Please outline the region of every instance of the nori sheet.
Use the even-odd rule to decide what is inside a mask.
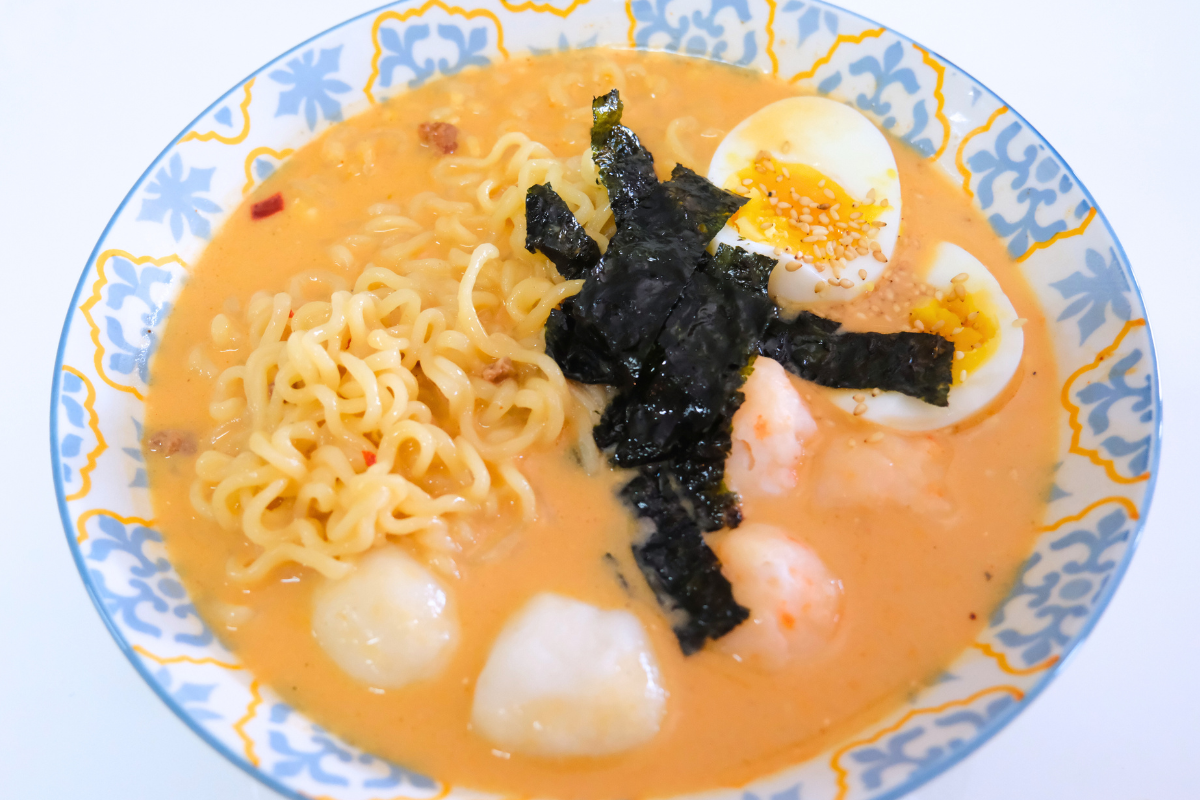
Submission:
[[[660,330],[704,256],[709,241],[745,200],[717,189],[689,170],[677,165],[671,181],[656,184],[621,221],[595,273],[575,298],[574,311],[578,323],[592,329],[627,375],[627,382],[637,382]]]
[[[602,257],[599,245],[585,232],[566,203],[554,190],[550,184],[531,186],[527,191],[525,208],[526,214],[526,249],[530,252],[540,252],[552,261],[563,278],[570,280],[586,278]]]
[[[615,447],[611,459],[617,466],[630,467],[674,457],[685,457],[694,450],[694,444],[720,420],[727,424],[733,415],[727,411],[744,379],[743,372],[776,308],[767,293],[767,283],[774,263],[771,259],[722,245],[714,257],[705,257],[670,314],[656,342],[647,377],[615,398],[594,430],[594,438],[601,448]]]
[[[937,406],[946,407],[952,378],[954,345],[937,334],[906,332],[891,333],[857,332],[839,332],[840,323],[804,311],[792,322],[776,318],[769,326],[760,348],[761,353],[776,360],[802,379],[833,388],[897,391]]]
[[[708,638],[716,639],[732,630],[749,616],[749,611],[733,599],[731,585],[721,572],[719,560],[707,545],[699,528],[688,514],[667,473],[659,467],[652,465],[640,468],[638,475],[621,490],[621,497],[633,507],[638,516],[651,522],[655,528],[647,538],[633,547],[635,559],[662,606],[674,615],[673,628],[684,654],[689,655],[701,649]]]
[[[615,88],[607,94],[593,99],[593,127],[591,133],[593,158],[609,196],[610,205],[619,229],[638,205],[658,184],[653,157],[631,130],[620,124],[624,106]]]

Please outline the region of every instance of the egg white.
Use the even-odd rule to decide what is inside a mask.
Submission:
[[[967,292],[996,318],[998,343],[990,357],[969,373],[964,381],[950,388],[947,407],[939,407],[897,392],[885,392],[866,401],[867,409],[862,418],[887,427],[910,431],[932,430],[957,423],[981,411],[1009,384],[1021,361],[1024,345],[1023,330],[1013,324],[1019,317],[995,278],[980,261],[960,247],[943,241],[937,248],[922,280],[936,289],[948,290],[953,278],[962,273],[969,275],[964,285]],[[851,413],[858,403],[852,398],[862,390],[828,390],[837,406]]]
[[[887,199],[888,205],[876,219],[885,224],[876,239],[884,256],[890,260],[896,243],[901,216],[901,187],[895,159],[886,137],[866,117],[852,107],[821,97],[791,97],[766,106],[740,122],[722,141],[715,152],[708,171],[708,179],[723,189],[736,173],[754,163],[758,153],[765,150],[779,163],[801,163],[817,169],[861,202],[873,188],[877,199]],[[886,264],[868,256],[854,260],[845,274],[853,276],[854,286],[847,288],[831,285],[818,294],[815,289],[818,282],[830,280],[829,270],[821,273],[809,264],[789,272],[781,262],[772,273],[769,289],[778,303],[802,308],[819,301],[846,301],[858,295],[884,272]],[[714,244],[726,244],[775,258],[773,246],[743,238],[728,225],[715,237]],[[859,269],[867,270],[867,279],[858,279]]]

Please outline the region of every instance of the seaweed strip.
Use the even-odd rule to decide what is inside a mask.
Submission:
[[[574,312],[574,298],[570,298],[551,311],[545,326],[545,340],[546,352],[559,366],[566,378],[582,383],[618,385],[625,383],[625,374],[617,362],[609,356],[606,344],[593,329],[578,320]]]
[[[936,334],[907,332],[883,333],[839,332],[840,323],[803,311],[793,322],[775,319],[768,328],[760,349],[761,353],[778,361],[799,377],[827,387],[851,389],[877,389],[900,392],[936,406],[946,407],[952,376],[954,345]]]
[[[702,648],[706,639],[723,636],[749,617],[749,612],[733,598],[731,585],[721,572],[719,560],[707,545],[699,528],[689,515],[671,484],[670,476],[656,466],[646,466],[621,491],[621,495],[635,510],[639,517],[649,521],[654,527],[644,541],[632,547],[635,559],[660,602],[674,616],[673,629],[686,656]]]
[[[561,275],[569,280],[585,278],[601,259],[601,252],[598,244],[585,232],[564,200],[547,184],[529,187],[526,197],[526,249],[530,252],[541,252],[555,265]]]
[[[616,446],[611,457],[616,466],[631,467],[693,452],[695,442],[720,420],[729,423],[733,414],[728,409],[744,379],[743,371],[775,310],[766,290],[773,262],[767,258],[722,245],[714,258],[706,257],[684,290],[657,339],[654,364],[646,378],[612,401],[593,433],[599,447]]]
[[[623,107],[616,90],[594,100],[593,154],[613,210],[617,230],[598,265],[568,309],[575,322],[569,335],[563,322],[555,321],[557,341],[564,344],[580,335],[592,343],[602,343],[605,361],[617,364],[623,375],[613,383],[626,386],[638,380],[661,328],[705,254],[705,247],[746,200],[716,187],[701,176],[678,164],[668,182],[657,181],[652,158],[631,130],[620,124]],[[576,348],[566,345],[555,352],[571,352]]]
[[[619,228],[637,206],[658,184],[653,157],[631,130],[620,124],[624,106],[615,88],[607,94],[593,99],[593,127],[591,133],[593,158],[609,196],[609,201]]]

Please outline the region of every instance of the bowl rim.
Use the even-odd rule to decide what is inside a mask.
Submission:
[[[88,574],[80,544],[76,539],[67,503],[58,444],[58,407],[60,403],[64,356],[72,321],[82,292],[109,233],[144,181],[163,161],[166,156],[206,115],[236,95],[246,82],[271,65],[340,29],[390,8],[416,3],[420,0],[392,0],[346,19],[315,34],[266,61],[235,84],[192,119],[152,160],[117,206],[87,258],[69,304],[57,347],[50,396],[50,449],[56,500],[60,519],[77,570],[96,611],[125,657],[154,693],[184,725],[233,765],[289,800],[310,800],[237,754],[193,718],[152,676],[148,666],[138,657],[105,606]],[[871,800],[898,800],[954,767],[989,741],[1036,700],[1077,653],[1107,609],[1135,555],[1149,516],[1158,479],[1163,435],[1163,393],[1150,315],[1128,255],[1105,213],[1065,158],[1018,110],[968,72],[930,47],[920,46],[946,66],[952,68],[996,98],[1043,143],[1077,185],[1103,225],[1131,279],[1131,290],[1143,309],[1150,371],[1154,378],[1154,418],[1149,476],[1137,519],[1132,522],[1128,546],[1110,579],[1095,600],[1090,614],[1058,658],[1026,692],[1023,699],[990,718],[968,742],[928,766],[918,768],[901,783]],[[921,44],[890,26],[828,0],[821,0],[820,4],[882,28],[909,43]]]

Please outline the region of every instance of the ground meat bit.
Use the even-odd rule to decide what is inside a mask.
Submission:
[[[146,446],[149,451],[166,456],[178,454],[187,456],[196,453],[196,446],[195,439],[191,434],[174,430],[162,430],[147,438]]]
[[[433,122],[431,123],[421,123],[418,127],[418,135],[421,143],[433,147],[442,154],[453,154],[458,148],[458,129],[454,125],[443,122]]]
[[[256,220],[268,217],[283,210],[284,206],[284,201],[281,191],[263,200],[253,204],[251,207],[251,215],[252,219]]]
[[[508,378],[516,375],[516,370],[511,359],[505,356],[483,369],[482,376],[487,381],[498,384]]]

